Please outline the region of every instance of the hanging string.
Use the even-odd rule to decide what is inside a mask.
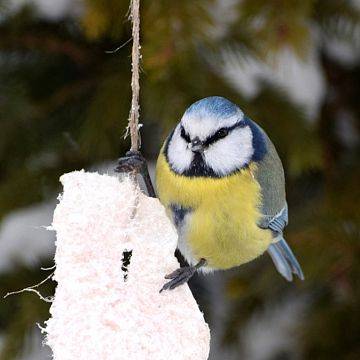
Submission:
[[[128,125],[126,135],[130,132],[131,144],[131,151],[138,151],[141,145],[141,141],[139,131],[139,113],[140,109],[139,102],[139,94],[140,90],[139,77],[139,65],[141,56],[140,53],[140,14],[139,10],[140,6],[140,0],[131,0],[130,7],[130,18],[132,22],[132,37],[133,41],[132,48],[132,77],[131,81],[132,95],[132,99]]]

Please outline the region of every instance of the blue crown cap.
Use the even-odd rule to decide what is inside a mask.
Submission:
[[[186,110],[185,114],[188,115],[198,114],[204,116],[211,116],[219,118],[229,117],[235,115],[240,111],[239,107],[234,104],[230,101],[225,98],[218,96],[211,96],[213,97],[208,97],[200,100],[194,103]]]

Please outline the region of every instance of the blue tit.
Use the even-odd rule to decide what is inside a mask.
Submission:
[[[214,96],[197,101],[188,108],[175,128],[167,138],[159,154],[156,169],[156,187],[159,198],[178,232],[178,248],[190,266],[178,269],[165,277],[170,280],[162,289],[172,289],[185,282],[199,269],[205,272],[221,269],[229,269],[251,261],[266,251],[271,257],[279,273],[288,281],[293,281],[293,274],[304,280],[303,271],[283,236],[283,231],[288,222],[288,210],[286,201],[284,173],[282,164],[273,144],[263,129],[243,113],[240,108],[225,98]]]

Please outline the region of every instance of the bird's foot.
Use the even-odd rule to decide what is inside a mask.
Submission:
[[[207,264],[206,260],[202,258],[196,265],[192,266],[188,266],[182,267],[165,276],[165,279],[170,279],[172,280],[164,284],[160,291],[161,292],[164,290],[172,290],[181,285],[189,281],[190,279],[200,267],[201,267]]]
[[[151,180],[147,166],[147,163],[140,151],[128,151],[125,157],[119,158],[117,165],[115,168],[115,172],[125,173],[129,173],[133,175],[140,174],[142,177],[146,186],[148,193],[150,197],[156,197],[155,191]]]
[[[118,158],[118,162],[116,168],[115,166],[115,170],[116,172],[125,173],[136,173],[143,174],[146,170],[147,172],[147,166],[145,158],[142,156],[141,152],[137,151],[128,151],[125,157]]]
[[[190,278],[194,275],[197,270],[198,269],[194,266],[186,266],[180,268],[165,276],[165,279],[170,279],[172,280],[164,284],[160,291],[161,292],[164,290],[172,290],[181,285],[189,281]]]

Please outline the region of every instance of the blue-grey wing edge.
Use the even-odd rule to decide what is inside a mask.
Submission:
[[[277,270],[286,280],[291,281],[293,280],[293,273],[302,280],[304,280],[304,276],[300,265],[292,251],[283,236],[283,231],[288,222],[288,209],[286,204],[280,212],[273,217],[263,216],[262,223],[258,226],[272,230],[274,234],[274,242],[269,247],[267,251],[272,259]]]

